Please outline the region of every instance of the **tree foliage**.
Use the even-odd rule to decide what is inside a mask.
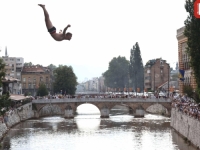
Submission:
[[[57,67],[55,65],[51,64],[46,67],[50,68],[53,72]]]
[[[194,75],[196,80],[197,85],[197,89],[198,97],[200,97],[200,61],[200,25],[200,19],[195,18],[194,13],[194,2],[197,0],[186,0],[185,8],[186,10],[189,14],[187,18],[184,23],[185,23],[185,29],[184,34],[187,38],[187,52],[190,57],[190,64],[193,70]]]
[[[25,61],[24,66],[33,66],[33,63],[31,62],[26,62]]]
[[[5,62],[4,64],[3,59],[0,58],[0,79],[1,79],[4,77],[5,77],[5,68],[4,70],[5,66]],[[2,80],[1,80],[0,81],[0,87],[2,87]]]
[[[191,98],[192,96],[193,98],[193,88],[192,87],[188,85],[184,85],[183,88],[183,93],[187,94],[187,96]]]
[[[54,71],[55,80],[54,81],[54,92],[59,93],[60,93],[62,89],[62,94],[68,94],[72,95],[75,94],[77,82],[77,78],[73,71],[73,69],[70,65],[69,67],[65,65],[63,66],[64,65],[59,65],[59,67],[57,67]]]
[[[8,97],[10,97],[9,93],[7,93],[0,96],[0,115],[4,115],[7,110],[8,112],[10,105],[11,107],[11,99]]]
[[[45,84],[44,83],[40,83],[39,86],[38,90],[37,91],[37,96],[44,96],[48,95],[48,91]]]
[[[0,115],[4,115],[7,110],[8,112],[8,109],[11,103],[11,99],[8,97],[10,97],[9,93],[5,93],[6,94],[0,95]],[[3,90],[2,78],[5,77],[5,71],[4,66],[5,68],[5,62],[4,64],[3,59],[0,58],[0,84],[1,90]],[[1,92],[3,93],[2,91]]]
[[[144,68],[141,56],[140,49],[138,42],[136,42],[136,43],[133,47],[130,52],[131,53],[130,56],[130,64],[129,71],[131,84],[134,90],[136,91],[137,87],[138,89],[139,87],[142,92],[144,88]]]
[[[104,81],[106,86],[112,88],[123,88],[128,87],[128,75],[129,65],[129,61],[124,57],[122,57],[118,56],[117,59],[115,56],[109,63],[109,67],[107,71],[103,73],[103,75],[105,79],[105,81]]]

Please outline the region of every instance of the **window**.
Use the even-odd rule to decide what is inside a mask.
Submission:
[[[24,82],[23,86],[24,90],[26,88],[26,84]]]
[[[10,76],[14,77],[14,73],[10,73]]]
[[[43,81],[43,77],[40,77],[40,81]]]
[[[20,61],[20,59],[17,59],[17,61]]]
[[[26,78],[23,78],[23,82],[26,82]]]
[[[29,82],[28,87],[29,85],[29,90],[31,88],[31,84]]]

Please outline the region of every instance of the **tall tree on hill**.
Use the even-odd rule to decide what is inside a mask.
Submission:
[[[133,86],[133,90],[136,91],[138,87],[139,88],[141,92],[142,91],[144,90],[144,68],[141,56],[139,44],[136,41],[136,43],[133,47],[130,52],[130,61],[129,74],[130,78],[129,83]]]
[[[59,65],[59,67],[57,67],[54,71],[54,75],[55,79],[54,84],[54,92],[59,93],[65,94],[69,94],[71,95],[75,94],[77,82],[77,78],[73,71],[73,69],[70,65],[69,67],[65,65],[63,66],[64,65]]]
[[[199,101],[200,99],[200,62],[200,25],[200,19],[195,18],[194,13],[194,7],[193,7],[196,0],[186,0],[185,8],[186,10],[189,14],[187,18],[184,23],[185,23],[185,29],[184,34],[187,38],[187,52],[190,57],[190,64],[193,70],[197,85],[197,89],[194,91],[196,91],[198,96],[196,100]]]
[[[107,71],[103,73],[103,75],[105,78],[105,84],[107,87],[114,88],[120,88],[121,90],[126,87],[128,87],[128,75],[129,65],[129,61],[124,57],[117,56],[119,57],[116,58],[115,56],[109,63],[109,67]]]

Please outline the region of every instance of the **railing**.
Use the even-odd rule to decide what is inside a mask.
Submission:
[[[157,102],[161,103],[166,102],[164,103],[169,102],[170,104],[171,100],[172,99],[163,98],[155,99],[145,98],[147,99],[141,98],[71,98],[73,99],[67,98],[69,99],[42,99],[32,100],[32,103],[62,103],[79,102],[140,102],[147,103],[152,102],[159,103]]]

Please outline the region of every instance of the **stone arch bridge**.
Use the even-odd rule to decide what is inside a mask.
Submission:
[[[133,98],[71,98],[73,99],[68,98],[66,99],[41,99],[33,100],[32,102],[34,110],[35,116],[35,117],[39,117],[53,115],[61,115],[66,118],[73,118],[76,112],[78,106],[82,104],[86,104],[86,103],[95,105],[98,108],[100,112],[101,118],[108,118],[109,116],[110,111],[114,106],[118,105],[122,105],[128,107],[131,113],[136,117],[144,117],[145,111],[150,107],[156,104],[156,105],[160,105],[162,107],[166,110],[165,114],[169,116],[171,115],[171,100],[162,98],[158,99],[153,99]]]

